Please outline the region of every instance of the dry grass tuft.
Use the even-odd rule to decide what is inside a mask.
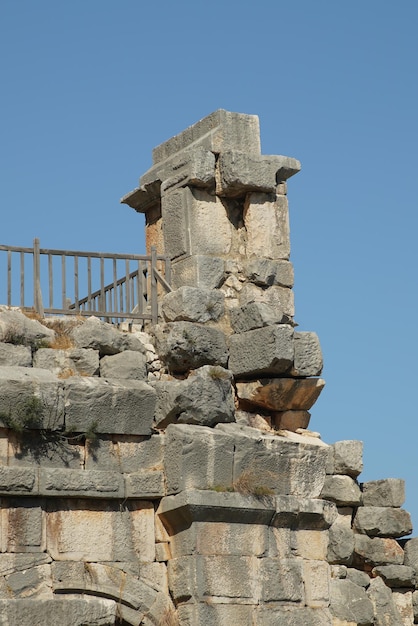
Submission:
[[[160,622],[160,626],[179,626],[179,623],[177,615],[175,609],[172,607],[168,607],[163,614]]]
[[[79,374],[77,371],[71,368],[66,368],[57,374],[59,375],[57,375],[59,379],[66,379],[74,376],[78,376]]]
[[[262,484],[262,480],[265,473],[260,474],[251,468],[245,469],[233,484],[234,491],[235,491],[244,495],[251,495],[259,497],[274,495],[274,491],[269,487]]]

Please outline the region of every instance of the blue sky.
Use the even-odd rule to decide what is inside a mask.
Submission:
[[[312,411],[311,427],[328,443],[344,439],[363,439],[365,468],[360,480],[397,477],[406,479],[407,507],[418,530],[417,403],[412,391],[417,388],[418,308],[416,272],[418,133],[418,2],[410,0],[395,4],[386,0],[361,2],[258,0],[167,1],[111,0],[3,0],[0,9],[0,65],[1,87],[0,148],[1,244],[30,246],[34,236],[39,236],[42,247],[144,253],[143,218],[118,200],[137,185],[138,177],[150,167],[152,148],[218,108],[260,115],[263,154],[291,155],[302,161],[302,171],[289,182],[292,254],[295,271],[296,318],[302,330],[317,331],[324,351],[326,388]]]

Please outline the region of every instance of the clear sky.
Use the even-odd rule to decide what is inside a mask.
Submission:
[[[149,2],[138,0],[2,0],[0,8],[0,61],[1,85],[0,150],[1,244],[31,246],[34,235],[39,237],[42,247],[144,253],[143,218],[118,200],[137,185],[139,176],[150,167],[152,148],[218,108],[260,115],[263,154],[291,155],[302,161],[302,172],[289,181],[292,253],[295,270],[296,317],[301,329],[317,331],[323,347],[327,386],[312,411],[311,426],[329,443],[344,439],[363,439],[365,468],[359,480],[397,477],[406,479],[407,503],[418,536],[417,398],[412,392],[418,388],[417,202],[418,88],[418,2],[307,0],[288,2],[280,0],[156,0]]]

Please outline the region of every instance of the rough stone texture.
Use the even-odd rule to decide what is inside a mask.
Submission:
[[[276,429],[280,429],[289,430],[295,432],[299,429],[307,429],[310,419],[310,414],[308,411],[292,410],[287,411],[275,413],[273,420],[275,425]]]
[[[179,259],[172,263],[172,279],[171,283],[174,290],[184,285],[206,289],[212,289],[219,288],[223,281],[225,276],[225,263],[224,259],[215,256],[193,255],[194,256]]]
[[[41,495],[70,496],[97,498],[123,498],[125,494],[123,479],[122,475],[111,472],[90,470],[77,470],[61,469],[57,468],[49,469],[42,468],[40,475],[40,483],[39,490]]]
[[[251,405],[264,409],[269,409],[275,411],[306,411],[311,408],[317,399],[325,384],[322,379],[311,378],[305,379],[279,378],[275,379],[264,379],[248,382],[250,383],[237,383],[237,394],[239,399]]]
[[[394,602],[391,591],[385,584],[382,579],[379,577],[371,580],[367,594],[374,607],[375,621],[376,626],[400,626],[403,622]]]
[[[99,351],[100,356],[116,354],[128,350],[133,350],[141,352],[145,352],[144,346],[135,334],[120,331],[112,325],[104,322],[95,317],[90,317],[83,323],[77,326],[72,330],[71,336],[77,348],[91,348]]]
[[[415,588],[416,578],[415,570],[411,567],[404,565],[382,565],[375,567],[372,571],[373,576],[380,576],[384,581],[386,585],[392,588],[399,588],[408,587]]]
[[[37,320],[31,319],[18,310],[10,310],[0,306],[0,341],[7,343],[18,345],[24,345],[36,348],[44,344],[48,345],[55,339],[55,332],[42,324]]]
[[[292,376],[318,376],[321,374],[323,366],[322,352],[320,346],[318,336],[312,332],[294,332],[294,363],[292,371]]]
[[[204,602],[193,604],[180,604],[178,608],[178,614],[180,622],[182,626],[195,626],[202,623],[206,626],[231,626],[234,624],[241,626],[253,626],[253,609],[251,605],[229,604],[208,604]]]
[[[352,508],[340,508],[338,516],[332,525],[329,530],[329,542],[327,556],[328,563],[350,564],[352,560],[354,545],[354,537],[351,526]]]
[[[34,353],[33,363],[34,367],[46,369],[51,371],[60,378],[64,378],[73,375],[91,376],[99,374],[99,354],[97,350],[80,348],[72,348],[65,350],[46,348],[41,348]]]
[[[257,259],[252,259],[245,265],[244,270],[245,275],[249,281],[259,286],[264,287],[279,286],[291,288],[293,286],[294,278],[293,266],[290,262],[283,260],[276,260],[261,258]]]
[[[85,378],[81,377],[65,380],[65,418],[66,428],[76,432],[87,432],[93,429],[97,433],[114,433],[138,435],[150,435],[155,410],[156,392],[146,382],[130,380],[122,381],[113,381],[96,378]]]
[[[345,440],[334,443],[330,449],[331,454],[329,459],[329,463],[327,469],[327,473],[332,474],[336,474],[347,475],[356,478],[360,474],[363,469],[363,442],[352,440]]]
[[[362,492],[362,501],[364,506],[391,507],[401,507],[405,500],[405,481],[401,479],[389,478],[384,480],[370,481],[361,484]]]
[[[404,549],[405,557],[404,563],[414,568],[418,573],[418,537],[416,538],[412,538],[405,541]]]
[[[412,533],[412,525],[409,513],[403,509],[387,507],[369,507],[363,506],[358,509],[354,519],[353,526],[356,531],[372,536],[385,537],[400,537]]]
[[[361,494],[359,486],[351,477],[343,475],[326,476],[321,496],[323,498],[333,501],[341,506],[355,506],[360,504],[361,498]]]
[[[255,284],[251,283],[244,283],[237,296],[238,298],[238,304],[241,306],[253,302],[264,302],[284,313],[287,319],[292,319],[294,315],[294,295],[293,290],[278,285],[274,285],[266,289]]]
[[[11,366],[32,367],[32,355],[30,347],[19,345],[14,345],[11,343],[0,343],[0,366]]]
[[[174,422],[207,426],[213,426],[218,423],[234,421],[234,404],[231,372],[219,366],[207,365],[193,371],[186,380],[178,381],[163,381],[155,383],[155,387],[157,394],[157,400],[155,418],[156,426],[160,428]]]
[[[250,376],[283,374],[290,370],[294,357],[293,328],[288,325],[273,325],[230,336],[230,357],[228,367],[237,378]]]
[[[354,562],[362,567],[365,564],[379,565],[394,564],[402,565],[404,560],[404,553],[400,545],[395,539],[387,538],[379,538],[377,537],[371,538],[365,535],[354,534]]]
[[[102,357],[100,361],[100,373],[101,377],[111,379],[123,379],[146,380],[147,376],[147,365],[146,355],[143,353],[127,350],[122,353]]]
[[[277,260],[281,259],[288,260],[290,252],[288,205],[286,196],[255,192],[247,194],[244,212],[244,221],[247,232],[247,244],[246,253],[248,257],[252,256]],[[269,223],[269,228],[264,227]]]
[[[341,620],[345,620],[350,623],[351,622],[358,625],[371,626],[374,622],[374,615],[373,604],[367,596],[363,587],[359,586],[348,580],[337,580],[330,580],[330,609],[332,614]]]
[[[224,314],[224,294],[218,290],[211,290],[194,287],[184,286],[167,294],[163,299],[161,303],[162,312],[165,320],[169,322],[176,321],[205,322],[218,320]]]
[[[115,601],[102,598],[85,597],[71,598],[55,598],[51,599],[37,598],[36,603],[26,598],[7,600],[0,600],[1,626],[32,626],[36,625],[49,626],[86,626],[114,626],[117,622],[117,605]]]
[[[202,326],[189,322],[173,322],[159,325],[156,330],[157,349],[160,357],[171,371],[179,373],[192,369],[196,369],[204,365],[215,365],[226,366],[228,358],[228,351],[224,334],[220,331],[214,328]]]
[[[260,328],[286,322],[288,319],[281,311],[264,302],[251,302],[241,307],[237,307],[230,310],[230,315],[231,325],[235,333],[241,333]]]

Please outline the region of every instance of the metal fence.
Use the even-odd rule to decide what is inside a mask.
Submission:
[[[46,314],[69,314],[92,315],[114,322],[126,320],[150,320],[153,324],[158,322],[158,296],[170,290],[171,273],[170,258],[157,254],[155,246],[151,248],[151,255],[122,254],[45,249],[41,248],[39,239],[35,238],[32,248],[0,245],[0,303],[23,308],[33,308],[42,317]]]

